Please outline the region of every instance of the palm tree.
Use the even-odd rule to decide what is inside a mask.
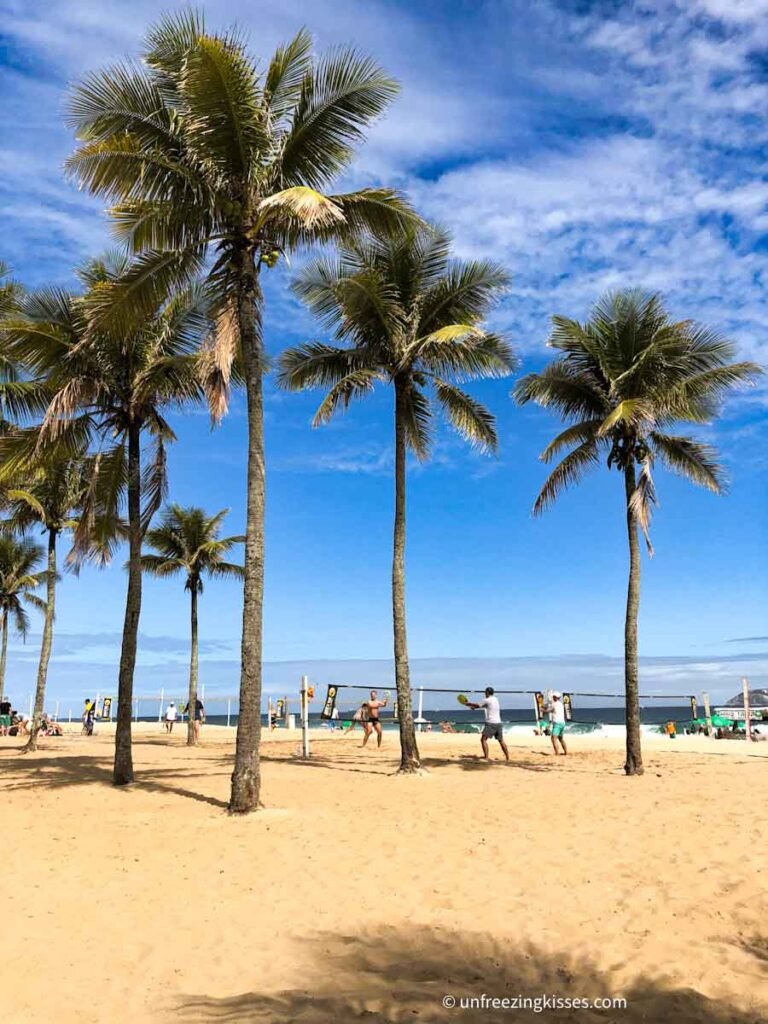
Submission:
[[[14,533],[24,534],[36,528],[42,528],[47,535],[46,607],[38,670],[32,726],[25,752],[35,751],[43,716],[48,667],[52,648],[55,611],[57,571],[57,539],[62,532],[75,529],[77,524],[75,517],[88,490],[86,461],[80,458],[50,458],[36,466],[18,486],[8,492],[9,514],[3,525]]]
[[[192,746],[198,743],[194,720],[198,679],[198,595],[203,592],[203,576],[243,578],[244,571],[242,566],[224,560],[224,556],[237,544],[245,541],[244,536],[219,537],[221,525],[229,510],[225,509],[210,517],[202,509],[195,507],[183,508],[175,503],[165,511],[160,525],[148,531],[145,540],[155,553],[143,554],[142,567],[144,571],[159,577],[173,576],[181,572],[185,577],[185,588],[190,594],[191,632],[191,647],[188,708],[188,745]]]
[[[53,288],[26,297],[19,315],[3,325],[10,348],[38,378],[45,378],[53,395],[40,428],[20,431],[0,442],[3,474],[14,480],[42,450],[77,456],[89,452],[88,485],[74,539],[72,560],[87,558],[108,562],[118,541],[127,537],[129,546],[128,583],[119,672],[114,781],[119,786],[133,781],[131,742],[132,695],[141,602],[141,545],[146,529],[166,494],[166,445],[176,438],[165,416],[167,410],[202,398],[199,347],[210,326],[208,292],[197,286],[157,295],[154,307],[136,306],[129,312],[123,301],[122,279],[134,269],[117,254],[91,262],[79,273],[87,291],[80,298]],[[93,308],[106,309],[113,300],[122,304],[121,327],[95,326]],[[142,438],[148,435],[153,449],[147,459],[142,451]],[[120,519],[125,499],[128,526]]]
[[[0,695],[4,693],[9,623],[11,617],[17,633],[25,638],[29,628],[29,619],[23,603],[45,612],[45,602],[32,592],[44,582],[47,573],[39,568],[45,554],[42,547],[27,539],[19,539],[6,535],[0,535],[0,620],[2,631],[2,645],[0,651]]]
[[[605,455],[607,468],[615,468],[624,476],[625,508],[629,548],[629,577],[625,625],[626,775],[643,774],[638,687],[638,617],[640,593],[640,550],[638,530],[643,533],[650,555],[649,523],[656,496],[652,473],[656,458],[668,469],[718,494],[724,489],[724,476],[714,448],[690,437],[669,433],[677,422],[704,423],[716,416],[719,402],[731,388],[753,378],[761,369],[750,362],[734,362],[735,347],[709,329],[689,321],[675,322],[669,316],[659,295],[623,290],[600,299],[585,324],[560,316],[553,317],[549,346],[561,353],[544,371],[526,376],[515,386],[514,395],[521,404],[532,400],[555,411],[568,426],[546,448],[541,457],[547,463],[566,449],[570,449],[548,477],[534,505],[534,514],[540,514],[564,489],[576,483]]]
[[[482,322],[508,284],[507,273],[497,265],[486,261],[459,262],[450,260],[450,237],[444,232],[422,227],[408,230],[398,239],[371,237],[342,248],[337,259],[319,259],[307,268],[294,283],[294,291],[344,346],[308,343],[284,352],[279,363],[279,380],[283,387],[295,390],[325,386],[330,388],[316,415],[315,426],[327,422],[338,410],[347,408],[351,400],[369,394],[378,380],[391,385],[394,391],[395,503],[392,575],[394,655],[401,747],[401,772],[417,771],[420,765],[413,720],[407,647],[405,601],[406,459],[409,448],[420,460],[429,458],[432,412],[430,392],[453,427],[472,445],[492,452],[497,446],[494,418],[487,409],[455,384],[458,380],[509,375],[516,363],[512,351],[504,338],[481,327]]]
[[[408,209],[391,189],[368,189],[343,195],[326,195],[324,191],[350,161],[367,125],[385,110],[398,88],[371,59],[341,48],[318,60],[313,56],[311,36],[304,30],[277,51],[262,70],[236,33],[210,34],[200,13],[186,12],[165,17],[149,33],[140,65],[119,64],[90,75],[75,89],[69,104],[69,120],[81,143],[67,164],[69,172],[81,186],[113,203],[111,213],[118,236],[141,255],[122,285],[126,307],[155,303],[155,293],[202,270],[207,252],[214,250],[208,273],[218,296],[219,317],[210,357],[210,382],[218,399],[217,416],[225,412],[233,357],[242,354],[248,413],[247,511],[239,721],[229,810],[242,814],[258,807],[260,787],[258,749],[260,729],[265,486],[262,385],[264,368],[261,271],[295,248],[365,227],[398,228]],[[119,323],[121,306],[113,303],[106,314]]]

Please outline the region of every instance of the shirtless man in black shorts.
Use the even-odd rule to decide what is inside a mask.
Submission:
[[[371,689],[369,700],[364,703],[364,707],[368,710],[368,720],[362,722],[364,730],[364,735],[362,747],[365,747],[371,734],[375,731],[377,735],[377,747],[381,747],[382,737],[382,729],[380,719],[380,709],[387,706],[388,700],[386,697],[383,701],[378,700],[377,695],[377,691]]]

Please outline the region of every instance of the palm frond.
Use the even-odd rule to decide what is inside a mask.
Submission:
[[[582,443],[591,439],[596,441],[599,436],[599,429],[602,422],[599,418],[579,422],[567,428],[559,434],[549,443],[540,456],[541,461],[549,462],[564,448],[577,442]]]
[[[282,129],[284,120],[292,113],[301,95],[302,83],[311,72],[312,62],[312,36],[306,28],[302,28],[291,41],[276,50],[267,69],[264,85],[265,100],[274,125]]]
[[[548,366],[540,373],[529,374],[519,380],[515,386],[512,393],[518,403],[524,404],[530,401],[535,401],[542,406],[555,409],[563,418],[576,417],[580,419],[587,419],[599,416],[604,417],[610,410],[607,396],[602,393],[596,380],[590,375],[584,372],[571,370],[563,360],[557,360]]]
[[[269,144],[262,100],[255,66],[238,40],[232,37],[200,35],[186,54],[178,85],[186,108],[184,128],[185,142],[195,157],[205,165],[210,165],[218,174],[248,176]]]
[[[448,419],[461,436],[474,447],[490,452],[495,452],[499,444],[495,426],[495,418],[486,407],[466,393],[455,386],[437,379],[434,382],[436,395]]]
[[[421,461],[428,459],[432,438],[432,414],[429,400],[417,386],[411,384],[404,392],[401,397],[403,421],[405,429],[406,444]]]
[[[290,127],[285,135],[279,161],[280,176],[287,186],[305,184],[320,190],[347,165],[353,155],[353,147],[362,140],[365,128],[383,112],[398,92],[398,86],[374,61],[352,50],[340,49],[327,54],[304,76]]]
[[[643,458],[634,491],[628,504],[634,514],[645,540],[649,556],[653,557],[654,551],[649,532],[651,516],[654,507],[657,503],[657,496],[652,475],[653,457],[651,452]]]
[[[346,410],[353,399],[361,398],[372,391],[376,380],[381,377],[377,370],[368,368],[355,370],[345,376],[331,387],[317,411],[313,420],[313,426],[319,426],[329,421],[340,407]]]
[[[277,381],[280,386],[288,390],[300,390],[326,386],[333,387],[349,375],[365,369],[364,359],[362,354],[352,349],[345,349],[314,342],[301,345],[285,350],[278,359],[277,368]]]
[[[539,515],[554,502],[563,491],[579,482],[588,470],[599,464],[598,451],[598,446],[594,440],[590,438],[568,453],[553,470],[545,482],[533,507],[533,515]]]
[[[669,435],[658,431],[652,431],[649,436],[655,451],[667,468],[697,484],[719,494],[723,492],[726,486],[724,470],[717,457],[717,451],[713,446],[696,441],[690,437]]]

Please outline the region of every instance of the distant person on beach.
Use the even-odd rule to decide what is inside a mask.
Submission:
[[[95,703],[89,699],[86,699],[82,718],[83,722],[83,731],[85,735],[90,736],[93,734],[95,709]]]
[[[11,726],[11,716],[12,706],[10,701],[7,697],[3,697],[0,701],[0,736],[8,735],[8,732]]]
[[[562,699],[562,694],[558,691],[553,691],[552,696],[552,700],[549,706],[550,719],[551,739],[552,744],[555,755],[559,755],[558,743],[562,749],[562,754],[567,755],[567,747],[564,739],[565,721],[565,710]]]
[[[377,737],[377,747],[380,748],[382,741],[382,730],[380,718],[380,710],[387,705],[388,701],[386,697],[383,701],[379,700],[377,695],[377,691],[371,689],[369,699],[364,703],[363,707],[367,709],[367,720],[363,720],[364,737],[361,746],[365,747],[372,733],[376,731]]]
[[[197,740],[199,738],[201,727],[205,720],[205,712],[203,702],[198,698],[196,697],[194,715],[194,729]],[[189,702],[184,709],[184,714],[188,714],[191,712]]]
[[[503,737],[503,729],[499,702],[493,687],[486,687],[484,699],[476,703],[468,701],[465,706],[475,710],[482,708],[485,716],[485,724],[481,736],[481,742],[484,758],[490,760],[488,744],[488,740],[492,738],[497,740],[504,754],[506,761],[509,762],[510,758],[509,752]]]
[[[174,724],[177,719],[177,710],[175,702],[171,701],[168,706],[165,715],[165,719],[164,726],[167,732],[171,733],[173,729]]]
[[[665,730],[667,734],[670,739],[674,739],[676,736],[676,726],[674,721],[670,721],[666,723]]]
[[[335,731],[338,725],[339,719],[339,709],[336,707],[334,707],[331,715],[329,723],[329,727],[331,731]]]

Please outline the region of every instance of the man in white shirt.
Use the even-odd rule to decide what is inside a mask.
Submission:
[[[172,732],[174,724],[177,719],[177,710],[175,702],[171,701],[168,706],[165,716],[165,729],[170,733]]]
[[[549,713],[551,725],[551,740],[555,755],[559,755],[558,744],[562,747],[562,754],[567,756],[567,748],[564,738],[565,720],[565,710],[562,698],[562,694],[558,691],[553,691],[552,696],[552,700],[549,706]]]
[[[466,706],[473,709],[483,708],[485,716],[485,725],[481,737],[481,742],[484,758],[489,761],[488,739],[495,738],[499,743],[508,763],[510,759],[508,749],[503,737],[503,731],[499,701],[495,695],[493,687],[486,687],[484,699],[477,703],[467,702]]]

